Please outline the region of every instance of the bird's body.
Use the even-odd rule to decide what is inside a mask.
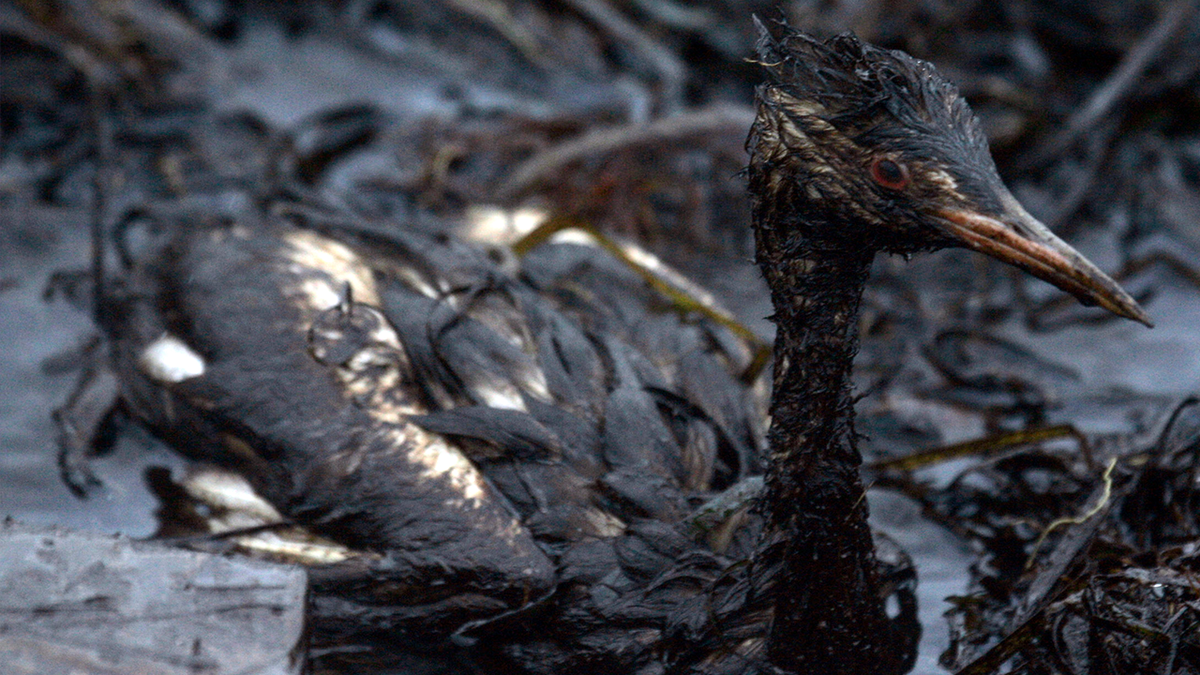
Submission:
[[[240,473],[285,519],[367,555],[313,569],[316,611],[332,633],[417,634],[432,646],[469,623],[514,612],[543,617],[571,609],[572,616],[527,634],[510,658],[571,666],[587,656],[595,672],[629,669],[655,656],[661,636],[621,655],[608,644],[585,656],[574,641],[612,620],[659,633],[673,604],[670,588],[647,592],[646,585],[687,553],[709,577],[728,566],[729,532],[717,551],[705,544],[705,533],[745,514],[745,497],[726,514],[700,521],[693,514],[719,491],[760,472],[762,392],[737,380],[750,358],[750,347],[712,320],[678,315],[631,271],[593,246],[548,244],[526,256],[517,278],[477,248],[423,233],[368,233],[334,223],[337,216],[278,200],[271,215],[251,226],[184,216],[187,225],[159,219],[154,229],[166,232],[111,289],[115,366],[122,375],[125,405],[179,450]],[[177,344],[188,356],[161,347]],[[167,359],[200,366],[170,366]]]
[[[925,63],[842,36],[826,42],[792,33],[762,40],[759,58],[772,80],[759,94],[759,115],[748,144],[757,254],[775,305],[776,339],[769,448],[759,443],[760,402],[735,376],[740,357],[721,327],[652,308],[654,295],[579,251],[524,262],[518,274],[455,242],[406,233],[380,237],[277,202],[258,216],[173,230],[108,291],[109,328],[126,401],[137,416],[185,450],[238,470],[287,518],[372,555],[317,570],[317,611],[376,630],[443,636],[462,631],[513,663],[540,672],[742,672],[760,667],[796,672],[900,673],[914,657],[911,602],[898,617],[883,611],[888,594],[911,599],[911,587],[883,578],[867,523],[854,434],[850,379],[859,301],[873,256],[963,245],[1015,264],[1091,302],[1144,322],[1146,316],[1115,284],[1033,220],[1002,187],[975,119],[957,92]],[[697,510],[726,489],[743,489],[766,465],[765,488],[752,513],[739,501],[716,538],[695,530]],[[158,345],[180,343],[182,367],[157,367]]]

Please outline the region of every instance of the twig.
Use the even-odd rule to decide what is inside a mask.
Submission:
[[[1112,457],[1109,462],[1102,476],[1102,488],[1098,497],[1093,506],[1086,510],[1082,515],[1074,517],[1067,516],[1054,520],[1045,528],[1035,543],[1026,563],[1026,569],[1031,569],[1036,559],[1037,553],[1047,537],[1053,530],[1065,525],[1080,525],[1100,512],[1108,506],[1112,491],[1112,474],[1117,462],[1117,457]]]
[[[510,43],[528,62],[537,67],[546,70],[552,67],[545,52],[540,46],[535,35],[514,17],[507,4],[496,0],[445,0],[447,5],[482,22],[494,30]]]
[[[661,99],[669,110],[678,107],[682,98],[683,82],[685,75],[685,65],[674,52],[662,46],[652,37],[616,10],[604,0],[563,0],[566,4],[608,33],[616,42],[621,43],[633,52],[657,75],[663,86]]]
[[[109,213],[111,198],[114,189],[115,133],[107,89],[103,85],[89,83],[89,105],[95,138],[96,164],[92,182],[93,194],[91,220],[91,270],[93,278],[92,312],[97,325],[107,329],[109,321],[105,297],[107,280],[105,264],[106,248],[105,243],[109,227]]]
[[[673,0],[634,0],[633,5],[641,12],[659,22],[676,30],[701,32],[712,28],[719,20],[716,14],[706,6],[693,6]]]
[[[558,174],[569,164],[587,157],[607,154],[622,149],[659,142],[670,142],[697,135],[721,133],[735,130],[740,133],[749,128],[754,118],[754,111],[748,106],[722,104],[646,123],[597,129],[549,148],[525,161],[514,170],[509,178],[496,189],[495,196],[499,201],[507,201],[525,192],[541,181]]]
[[[1079,442],[1081,450],[1085,455],[1089,453],[1087,438],[1070,424],[1061,424],[1047,427],[1017,431],[940,447],[892,459],[875,462],[867,465],[868,470],[880,472],[889,470],[910,471],[960,458],[977,456],[986,458],[1018,446],[1038,443],[1044,441],[1070,437]]]
[[[1077,170],[1070,171],[1065,192],[1056,202],[1054,209],[1045,219],[1045,224],[1061,236],[1068,236],[1075,228],[1066,225],[1084,203],[1094,186],[1104,160],[1108,156],[1110,144],[1119,127],[1118,120],[1110,119],[1100,124],[1088,134],[1084,144],[1083,157]]]
[[[1060,154],[1082,135],[1090,130],[1119,103],[1126,97],[1143,73],[1154,61],[1176,33],[1186,24],[1197,8],[1197,0],[1174,0],[1165,9],[1152,29],[1122,57],[1121,61],[1105,81],[1094,91],[1085,104],[1074,113],[1063,129],[1044,143],[1024,163],[1026,167],[1038,166]]]

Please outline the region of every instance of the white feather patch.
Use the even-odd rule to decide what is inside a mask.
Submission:
[[[145,374],[160,383],[176,383],[203,375],[206,369],[206,363],[202,356],[196,352],[179,338],[168,333],[164,334],[145,348],[138,359],[139,365]]]

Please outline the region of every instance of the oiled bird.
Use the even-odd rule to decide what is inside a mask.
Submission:
[[[766,587],[753,591],[775,598],[765,652],[769,663],[788,672],[898,673],[888,619],[879,601],[877,567],[873,558],[853,427],[853,402],[849,376],[857,346],[856,315],[871,261],[878,252],[909,254],[951,246],[970,248],[1018,267],[1075,295],[1086,304],[1097,304],[1118,315],[1150,325],[1149,317],[1123,289],[1029,214],[1002,184],[978,120],[955,88],[926,63],[902,53],[873,48],[846,34],[822,43],[794,32],[778,40],[763,38],[758,56],[771,81],[758,91],[758,115],[749,139],[749,179],[758,263],[771,290],[777,328],[768,469],[761,507],[765,523],[754,564],[770,568]]]
[[[562,605],[567,577],[587,589],[627,574],[640,581],[664,566],[662,526],[677,527],[714,491],[760,471],[762,403],[736,376],[750,358],[747,348],[718,324],[678,316],[635,274],[592,246],[546,245],[524,259],[519,280],[482,251],[436,234],[377,230],[367,221],[277,198],[260,218],[242,211],[234,220],[213,212],[154,216],[135,264],[109,283],[105,303],[124,407],[185,454],[237,471],[285,518],[363,555],[312,569],[322,633],[418,635],[430,650],[467,624],[520,610],[541,616]]]
[[[767,75],[747,147],[757,259],[770,288],[777,326],[768,445],[757,444],[754,395],[732,375],[736,355],[719,350],[719,329],[673,318],[651,330],[660,315],[632,307],[646,299],[607,271],[589,288],[590,254],[554,248],[515,276],[475,250],[438,237],[368,231],[351,219],[277,203],[257,217],[242,212],[172,230],[107,290],[103,309],[127,408],[186,452],[235,468],[286,518],[368,554],[317,569],[317,612],[333,620],[434,640],[456,632],[477,641],[480,652],[531,672],[694,672],[901,673],[915,657],[911,577],[891,577],[874,552],[859,475],[850,381],[858,306],[871,262],[878,252],[910,254],[950,246],[968,247],[1026,270],[1088,302],[1148,324],[1147,315],[1120,287],[1029,215],[1001,183],[978,123],[958,91],[927,63],[841,35],[824,42],[786,29],[760,41],[758,59]],[[738,514],[719,543],[694,531],[701,513],[718,512],[727,501]],[[900,617],[884,611],[888,595],[901,597]],[[754,478],[765,468],[765,485],[754,499]]]

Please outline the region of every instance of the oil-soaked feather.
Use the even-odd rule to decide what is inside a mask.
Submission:
[[[660,478],[663,484],[678,486],[682,473],[678,444],[663,420],[656,403],[634,368],[638,356],[624,345],[609,339],[608,352],[613,362],[616,382],[606,401],[604,425],[604,457],[614,469],[622,469]],[[661,387],[662,383],[655,382],[651,385]]]
[[[683,396],[700,408],[719,428],[732,447],[736,456],[721,458],[736,471],[733,480],[737,480],[751,472],[760,471],[758,451],[761,434],[757,430],[747,405],[744,389],[729,372],[710,352],[696,349],[688,352],[680,359],[678,384]]]
[[[643,280],[607,254],[593,247],[574,244],[557,244],[538,247],[524,258],[522,270],[524,276],[536,290],[556,300],[563,313],[578,317],[581,326],[589,335],[608,336],[629,342],[633,328],[645,313],[647,305],[662,304],[660,300],[649,296]]]
[[[581,541],[567,548],[559,558],[559,577],[565,582],[576,582],[591,585],[599,582],[619,568],[614,539],[592,539]]]
[[[561,455],[561,441],[549,430],[529,414],[515,410],[483,406],[463,406],[452,409],[411,416],[410,420],[428,431],[456,437],[464,437],[486,442],[498,449],[502,455],[520,460],[543,461],[554,459]]]
[[[676,526],[654,519],[645,519],[631,522],[625,535],[616,542],[616,552],[624,573],[635,579],[647,581],[663,573],[684,558],[686,554],[700,550],[698,545],[689,537],[685,536]]]
[[[676,522],[682,519],[688,509],[686,500],[673,478],[636,467],[622,467],[609,472],[600,481],[606,495],[613,503],[616,510],[635,517],[656,519],[665,522]]]
[[[583,477],[564,464],[504,460],[486,462],[483,467],[490,480],[508,499],[521,516],[525,525],[541,542],[567,542],[598,538],[610,538],[624,531],[625,523],[603,508],[593,481]]]
[[[544,400],[548,399],[544,376],[532,358],[490,327],[442,303],[435,311],[430,328],[435,351],[449,369],[462,383],[473,402],[494,407],[524,410],[524,394]]]
[[[595,347],[576,323],[546,303],[528,301],[523,302],[531,329],[537,339],[537,357],[546,381],[549,393],[558,404],[567,406],[577,411],[585,411],[597,419],[602,413],[601,403],[608,378]]]
[[[598,418],[588,419],[574,413],[569,410],[533,399],[527,399],[526,404],[529,414],[561,441],[562,461],[580,475],[592,480],[600,477],[607,468],[602,451],[602,434],[599,424]]]
[[[731,454],[728,448],[730,444],[721,431],[703,410],[685,398],[671,391],[650,386],[646,390],[652,395],[665,421],[672,432],[680,449],[680,463],[682,468],[681,483],[687,491],[706,491],[712,488],[718,451],[723,446],[727,447],[726,455]],[[730,472],[728,467],[723,467],[726,479]]]
[[[436,403],[439,407],[450,407],[457,401],[467,400],[467,394],[463,385],[438,355],[434,347],[430,329],[439,301],[416,292],[394,279],[385,278],[380,281],[379,291],[382,311],[397,332],[409,357],[412,371],[412,379],[424,392],[425,400]]]

